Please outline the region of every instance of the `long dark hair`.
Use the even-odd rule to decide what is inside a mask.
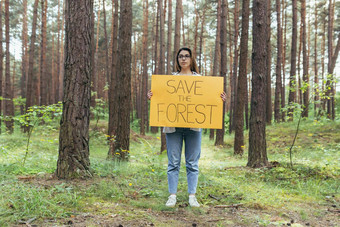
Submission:
[[[176,58],[176,71],[179,72],[181,71],[181,67],[179,63],[178,56],[179,58],[179,54],[182,50],[187,51],[189,52],[191,60],[190,70],[194,72],[199,73],[197,65],[195,58],[195,56],[193,56],[191,49],[186,47],[182,47],[182,49],[181,47],[177,53]]]

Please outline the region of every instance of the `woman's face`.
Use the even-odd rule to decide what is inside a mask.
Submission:
[[[183,69],[190,68],[191,62],[191,57],[189,51],[185,50],[183,50],[179,53],[178,58],[179,64],[182,70]]]

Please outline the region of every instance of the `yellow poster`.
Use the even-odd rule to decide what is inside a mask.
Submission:
[[[151,99],[150,110],[150,126],[180,127],[195,128],[203,128],[222,129],[222,118],[223,102],[220,96],[223,91],[223,77],[201,76],[162,75],[152,75],[151,88],[153,95]]]

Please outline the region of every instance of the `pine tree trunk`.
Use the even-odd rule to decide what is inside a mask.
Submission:
[[[47,105],[48,103],[47,91],[51,89],[48,88],[48,83],[49,77],[47,76],[46,67],[46,47],[47,43],[46,38],[46,27],[47,19],[46,21],[47,15],[47,0],[42,0],[41,3],[42,14],[41,27],[41,56],[40,71],[40,75],[41,79],[40,80],[40,92],[41,96],[40,99],[40,105]]]
[[[328,118],[334,120],[336,116],[332,113],[336,112],[332,109],[334,109],[334,77],[332,68],[333,52],[333,34],[334,14],[334,4],[332,0],[329,0],[328,15],[328,65],[327,75],[328,73],[326,86],[327,104],[327,116]]]
[[[10,68],[10,38],[9,33],[10,35],[9,18],[9,0],[5,0],[5,26],[6,30],[5,32],[6,50],[5,57],[6,57],[5,78],[5,86],[4,99],[5,97],[4,106],[4,116],[10,118],[14,116],[14,113],[13,96],[11,79]],[[9,133],[13,133],[14,129],[14,122],[12,119],[9,119],[5,120],[6,129]]]
[[[147,55],[148,49],[148,0],[144,0],[143,3],[143,10],[144,16],[143,14],[144,19],[143,24],[143,35],[142,40],[143,44],[142,57],[142,83],[141,102],[142,104],[141,107],[142,108],[141,115],[140,135],[145,135],[145,128],[147,127],[146,122],[147,124],[148,110],[148,104],[146,96],[147,96],[148,75],[147,59],[148,53]],[[169,60],[168,62],[168,67],[169,65]],[[169,54],[169,50],[168,48],[168,52]]]
[[[246,102],[247,92],[247,70],[248,48],[248,39],[249,19],[249,15],[250,11],[249,7],[250,1],[248,0],[242,0],[242,28],[240,48],[240,55],[239,74],[237,86],[237,96],[235,112],[235,116],[237,116],[235,119],[235,129],[234,150],[234,154],[242,155],[244,151],[244,110]]]
[[[318,60],[317,53],[318,55],[318,50],[317,46],[318,40],[317,35],[318,37],[318,21],[317,16],[318,18],[317,8],[317,4],[316,0],[315,0],[314,5],[315,3],[314,19],[314,94],[315,92],[314,99],[314,117],[318,117],[319,115],[320,104],[319,103],[320,96],[319,95],[320,89],[319,85],[318,70]]]
[[[155,75],[159,74],[159,53],[158,49],[159,41],[159,26],[160,18],[159,20],[160,15],[159,0],[157,1],[157,5],[156,22],[155,40],[154,45],[155,45],[154,52],[154,62],[155,64],[154,69],[154,73]],[[158,133],[158,127],[151,127],[151,132],[155,134],[156,133]]]
[[[272,97],[271,78],[271,66],[272,62],[271,49],[271,25],[270,27],[271,21],[271,1],[269,0],[267,2],[267,9],[268,11],[266,24],[267,22],[267,30],[266,35],[267,33],[266,42],[267,54],[266,58],[267,64],[266,69],[267,67],[266,76],[266,81],[267,79],[266,88],[266,122],[269,126],[270,125],[272,120],[272,111],[273,113],[272,106]]]
[[[4,0],[0,0],[0,97],[3,97],[3,62],[3,36],[2,23],[3,1]],[[4,111],[3,110],[3,104],[2,106],[3,101],[1,99],[0,101],[0,114],[1,116]],[[2,122],[0,119],[0,135],[1,133],[1,126]]]
[[[265,110],[266,90],[266,78],[267,66],[265,57],[267,53],[266,42],[267,22],[266,24],[267,16],[267,0],[253,0],[253,39],[252,62],[252,84],[251,109],[249,135],[249,142],[248,161],[247,166],[254,168],[268,166],[268,161],[266,147],[266,114]]]
[[[274,113],[274,117],[276,122],[280,122],[281,120],[281,100],[282,90],[281,92],[282,87],[281,72],[282,52],[282,38],[281,17],[281,5],[280,0],[276,0],[277,23],[277,51],[276,72],[275,94]]]
[[[174,39],[174,43],[173,60],[173,71],[177,70],[176,69],[175,67],[176,57],[177,52],[180,48],[180,44],[181,28],[181,10],[182,0],[177,0],[176,3],[176,12],[175,23],[175,27],[174,34],[175,32]]]
[[[289,85],[289,98],[288,103],[291,107],[292,106],[296,100],[296,66],[297,46],[297,0],[293,0],[292,7],[293,20],[292,31],[291,53],[291,62],[290,66],[291,66],[290,72]],[[288,116],[290,121],[293,121],[293,116],[294,108],[290,107],[288,111]]]
[[[33,101],[34,83],[34,58],[35,44],[36,36],[37,16],[37,11],[39,0],[35,0],[33,11],[33,18],[32,27],[31,38],[29,54],[29,58],[28,73],[27,80],[26,99],[26,111],[33,105]],[[28,129],[29,128],[25,128],[26,133]]]
[[[65,68],[63,106],[63,112],[60,125],[59,150],[59,155],[57,165],[56,176],[60,179],[85,178],[93,176],[90,170],[89,149],[89,132],[90,110],[90,100],[91,90],[90,86],[93,67],[91,61],[93,53],[92,43],[93,21],[93,0],[85,0],[81,2],[78,1],[66,0],[66,25],[65,29],[66,33],[65,46],[65,61],[64,66]]]
[[[220,43],[221,59],[220,72],[220,76],[224,78],[224,84],[223,88],[225,92],[226,84],[227,65],[226,46],[226,15],[227,11],[226,6],[226,0],[222,0],[221,5],[221,24]],[[223,103],[222,128],[223,129],[217,129],[216,131],[216,135],[215,146],[221,146],[224,144],[225,124],[224,126],[225,110],[225,103]]]
[[[166,74],[169,75],[171,74],[171,65],[172,59],[171,55],[172,37],[171,38],[172,32],[172,0],[168,0],[168,26],[167,43],[167,67]]]
[[[115,109],[116,107],[115,102],[115,98],[117,90],[117,85],[116,76],[117,72],[118,54],[118,10],[119,12],[118,4],[118,0],[113,0],[112,4],[113,4],[114,9],[113,24],[113,31],[112,33],[113,35],[111,39],[112,45],[112,53],[111,72],[111,76],[109,90],[109,118],[108,133],[110,141],[110,148],[113,147],[115,139],[115,135],[117,134],[118,114],[118,113]],[[108,155],[108,159],[113,158],[115,154],[114,149],[109,149]]]
[[[282,0],[282,20],[283,32],[282,55],[282,80],[281,99],[281,117],[283,122],[286,121],[286,113],[285,109],[286,91],[285,83],[286,84],[285,80],[286,76],[286,71],[285,67],[286,63],[286,36],[287,20],[287,16],[286,9],[285,0]]]
[[[202,71],[202,55],[203,53],[202,48],[203,50],[204,34],[205,18],[205,14],[206,8],[204,8],[203,11],[201,19],[201,26],[199,42],[199,72],[203,74]],[[207,68],[208,67],[205,67],[205,71]]]
[[[221,0],[218,0],[218,5],[216,14],[217,16],[217,22],[216,37],[214,55],[214,60],[212,76],[218,76],[218,73],[220,69],[219,67],[220,61],[220,55],[221,57],[220,50],[220,43],[221,25]],[[214,129],[210,129],[210,137],[209,135],[210,140],[213,140],[215,136],[215,131]]]
[[[118,60],[116,78],[115,80],[117,84],[114,104],[114,110],[118,116],[116,136],[116,139],[114,143],[110,148],[111,149],[111,153],[115,152],[117,160],[121,160],[124,161],[128,160],[130,128],[131,94],[131,47],[132,25],[132,0],[122,0],[120,3],[119,35],[118,46],[118,54],[119,58]]]
[[[302,38],[303,28],[301,25],[300,30],[299,43],[298,60],[298,72],[297,76],[298,76],[297,90],[298,90],[297,94],[298,94],[297,98],[297,102],[302,106],[302,97],[301,80],[301,60],[302,46]]]
[[[302,30],[302,39],[303,67],[303,77],[302,77],[304,84],[309,84],[308,62],[307,49],[307,33],[306,25],[307,27],[306,20],[306,0],[301,0],[301,10]],[[308,117],[309,96],[309,86],[306,86],[306,87],[303,93],[303,108],[302,117]]]
[[[91,107],[95,107],[96,105],[96,99],[99,98],[99,89],[98,85],[100,74],[99,76],[100,72],[98,65],[98,54],[99,44],[100,20],[101,10],[99,5],[99,9],[97,15],[96,37],[94,57],[93,71],[92,80],[91,103]]]
[[[22,32],[22,57],[21,62],[22,60],[21,71],[22,69],[21,77],[20,81],[21,95],[22,98],[26,98],[26,86],[27,80],[26,82],[27,76],[27,51],[28,49],[27,44],[28,40],[27,29],[27,0],[23,0],[23,17],[22,21],[23,25]],[[24,106],[21,106],[20,109],[21,115],[24,114]],[[1,97],[1,93],[0,95]]]
[[[239,6],[238,1],[235,1],[234,16],[234,35],[233,39],[234,43],[234,50],[233,71],[231,81],[231,95],[230,110],[229,129],[229,133],[231,133],[235,128],[235,121],[234,123],[236,116],[235,117],[236,106],[235,106],[237,95],[237,78],[238,58],[238,51],[239,53],[238,44],[239,23]]]
[[[61,28],[60,21],[60,0],[58,0],[58,5],[57,22],[57,45],[56,49],[57,53],[57,61],[56,70],[57,68],[56,74],[54,79],[55,83],[55,103],[56,103],[61,100],[61,97],[59,95],[60,86],[62,86],[60,82],[60,48],[60,32]]]
[[[165,74],[165,54],[164,56],[165,50],[164,31],[164,23],[165,25],[164,19],[163,0],[159,0],[160,21],[160,38],[159,63],[159,74],[161,75]],[[160,153],[165,150],[166,150],[166,140],[165,135],[162,130],[160,130],[161,136],[161,142]]]
[[[106,15],[105,4],[106,4],[105,0],[103,0],[103,17],[104,35],[104,40],[105,58],[105,81],[108,82],[109,82],[109,63],[109,56],[108,39],[107,30],[106,19]]]
[[[54,56],[55,58],[55,45],[54,40],[55,36],[53,34],[52,37],[52,43],[51,60],[51,72],[50,85],[49,87],[51,88],[49,92],[49,105],[54,103],[55,99],[55,82],[54,77],[55,79],[55,61]]]

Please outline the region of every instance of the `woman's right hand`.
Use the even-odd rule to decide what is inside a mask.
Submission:
[[[148,99],[150,100],[153,95],[152,91],[150,89],[147,94]]]

